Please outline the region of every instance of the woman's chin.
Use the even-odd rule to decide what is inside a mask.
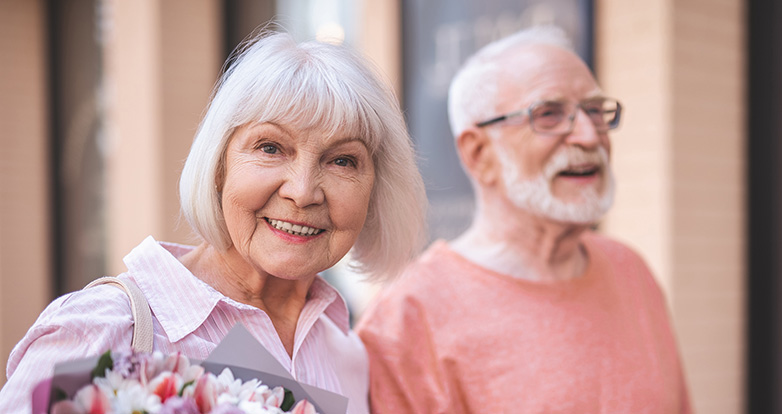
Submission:
[[[289,263],[291,264],[268,267],[265,269],[265,273],[278,279],[294,281],[308,281],[314,278],[322,270],[313,266],[304,266],[294,263]]]

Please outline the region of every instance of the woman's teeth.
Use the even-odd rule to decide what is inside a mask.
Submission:
[[[290,234],[300,236],[312,236],[320,233],[324,231],[323,229],[319,229],[306,226],[299,225],[279,220],[266,218],[266,221],[273,227],[279,230],[284,231]]]

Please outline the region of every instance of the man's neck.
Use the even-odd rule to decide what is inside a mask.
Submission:
[[[451,248],[473,262],[488,269],[522,279],[543,282],[566,280],[581,276],[586,270],[588,259],[582,243],[582,236],[588,225],[554,222],[516,209],[515,211],[487,211],[479,212],[468,230],[450,243]]]

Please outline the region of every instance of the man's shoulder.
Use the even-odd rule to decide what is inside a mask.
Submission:
[[[591,231],[585,234],[584,239],[588,249],[602,252],[614,261],[634,260],[643,262],[644,260],[641,254],[633,247],[627,243],[611,236],[593,231]]]
[[[444,240],[437,240],[432,243],[414,260],[408,265],[400,275],[392,284],[396,288],[403,289],[411,285],[418,285],[427,281],[434,282],[439,278],[445,276],[451,263],[453,263],[453,253]]]
[[[595,260],[594,271],[608,271],[613,274],[623,276],[616,279],[623,283],[640,282],[648,288],[660,289],[649,265],[644,258],[632,245],[603,234],[591,233],[585,237],[587,249]]]
[[[415,260],[409,264],[398,278],[384,287],[366,310],[362,319],[388,318],[390,314],[401,312],[407,314],[411,312],[425,312],[425,308],[432,306],[437,302],[436,296],[444,295],[442,289],[452,283],[455,275],[452,253],[447,246],[446,242],[439,240],[434,242]]]

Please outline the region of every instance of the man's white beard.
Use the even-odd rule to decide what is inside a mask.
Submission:
[[[559,150],[546,165],[543,171],[535,179],[525,180],[520,177],[520,171],[517,165],[503,152],[498,153],[503,166],[503,178],[509,200],[518,207],[538,216],[561,222],[583,224],[591,224],[600,219],[610,208],[613,202],[614,190],[614,178],[609,162],[607,153],[602,146],[597,151],[587,152],[579,147],[567,146]],[[551,187],[554,177],[560,172],[581,163],[593,163],[600,165],[605,182],[602,194],[595,187],[591,186],[583,189],[577,201],[568,202],[558,199],[553,195]]]

